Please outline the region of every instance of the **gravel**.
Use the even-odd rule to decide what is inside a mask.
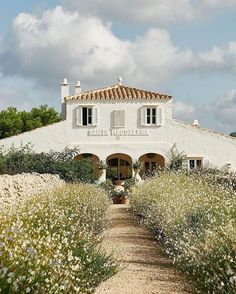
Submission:
[[[130,207],[125,205],[111,205],[110,211],[112,216],[110,227],[104,233],[103,246],[106,251],[113,254],[116,258],[120,260],[122,264],[122,269],[114,276],[101,284],[96,290],[95,294],[137,294],[141,293],[150,294],[155,293],[170,294],[195,293],[190,283],[184,274],[177,271],[172,264],[171,260],[165,256],[160,245],[152,235],[148,229],[138,224],[134,218]]]

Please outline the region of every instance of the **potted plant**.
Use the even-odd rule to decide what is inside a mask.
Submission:
[[[127,204],[128,202],[128,192],[126,190],[120,189],[114,189],[113,192],[112,199],[114,204]]]
[[[139,173],[140,171],[143,167],[144,166],[142,161],[135,159],[137,160],[133,160],[133,162],[132,166],[134,171],[134,175],[135,183],[137,183],[137,184],[142,182],[143,181],[140,176]]]

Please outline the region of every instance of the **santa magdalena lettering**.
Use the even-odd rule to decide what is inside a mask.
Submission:
[[[149,135],[149,131],[148,130],[136,129],[123,129],[121,130],[89,130],[88,132],[88,136],[147,136]]]

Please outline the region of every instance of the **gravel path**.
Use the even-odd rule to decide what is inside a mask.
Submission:
[[[139,294],[143,293],[148,294],[152,294],[156,293],[167,294],[194,293],[191,288],[184,275],[175,270],[170,260],[164,256],[161,247],[147,229],[137,223],[134,218],[130,207],[125,205],[111,205],[112,222],[110,226],[104,234],[104,238],[103,247],[109,252],[113,252],[116,258],[122,261],[123,267],[117,274],[100,285],[96,290],[95,294]]]

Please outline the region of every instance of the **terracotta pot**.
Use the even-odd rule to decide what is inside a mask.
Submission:
[[[121,204],[129,204],[129,199],[126,197],[122,197],[121,202]]]
[[[113,200],[113,204],[121,204],[122,198],[123,197],[114,197]]]

